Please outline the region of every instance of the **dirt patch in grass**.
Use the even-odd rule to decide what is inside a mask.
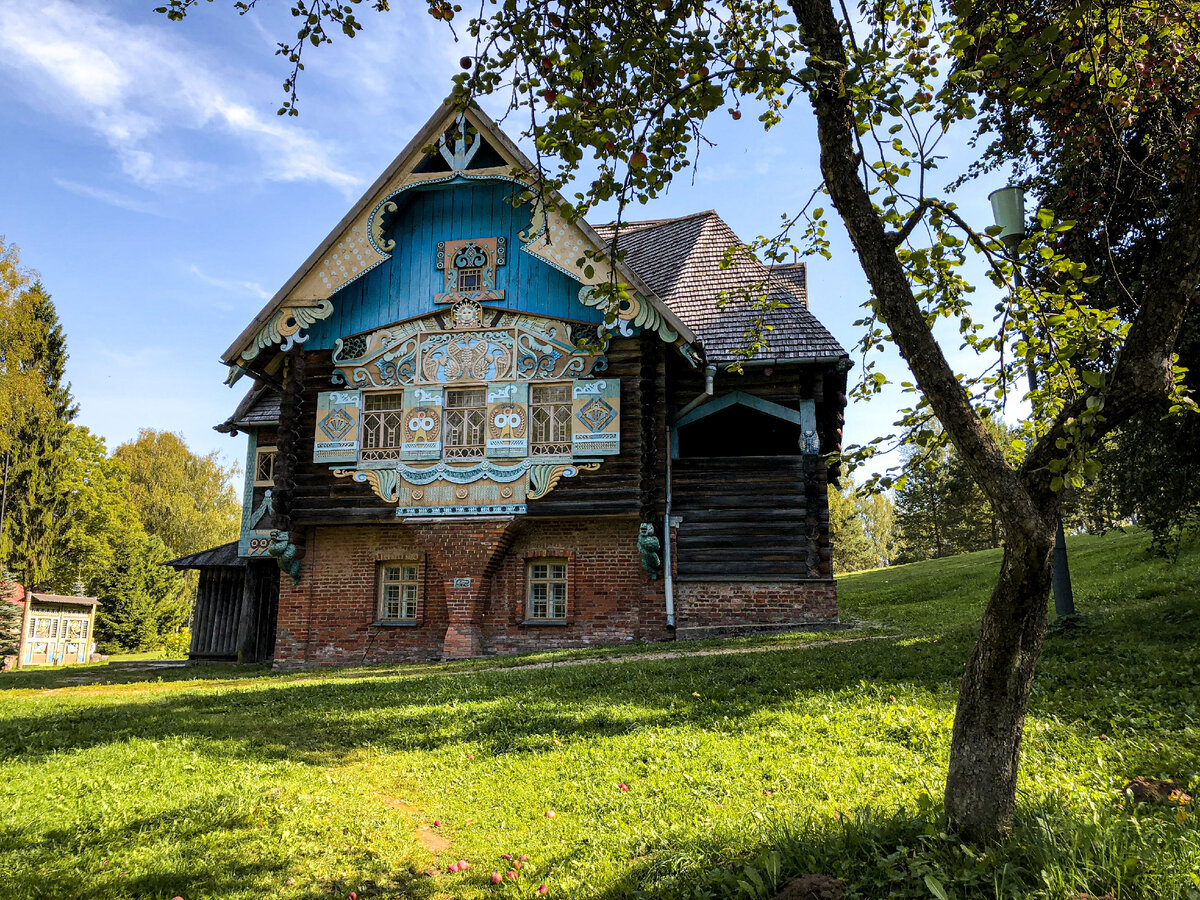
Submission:
[[[417,828],[416,835],[425,850],[432,854],[437,855],[449,849],[452,842],[436,829],[429,825],[422,823]],[[421,815],[417,808],[402,799],[376,793],[375,798],[380,804],[402,813],[413,820],[419,819]]]

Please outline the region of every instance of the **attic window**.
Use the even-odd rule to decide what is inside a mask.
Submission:
[[[276,446],[263,446],[256,449],[255,471],[253,483],[255,487],[263,486],[270,487],[274,485],[274,473],[276,454]]]
[[[476,293],[481,289],[482,279],[482,267],[470,267],[472,268],[459,269],[457,275],[457,293]]]
[[[507,242],[505,237],[493,237],[438,242],[435,254],[436,267],[444,272],[443,292],[434,295],[435,302],[453,304],[467,298],[482,302],[495,302],[504,300],[504,290],[497,287],[497,270],[506,264]]]

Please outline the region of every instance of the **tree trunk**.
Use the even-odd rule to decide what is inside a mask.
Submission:
[[[971,841],[990,841],[1007,831],[1012,825],[1023,727],[1035,669],[1047,628],[1054,526],[1041,522],[1034,533],[1011,534],[1005,545],[1000,575],[982,619],[980,637],[963,674],[954,723],[944,806],[953,826]]]

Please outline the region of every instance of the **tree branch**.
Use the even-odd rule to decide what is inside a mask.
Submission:
[[[1161,275],[1148,286],[1143,295],[1143,304],[1132,323],[1106,385],[1088,390],[1062,410],[1045,436],[1032,448],[1020,473],[1029,490],[1046,491],[1050,478],[1048,464],[1064,455],[1058,441],[1072,442],[1071,426],[1089,410],[1088,399],[1103,399],[1103,408],[1090,436],[1092,443],[1169,392],[1173,384],[1174,349],[1190,301],[1200,283],[1200,153],[1194,152],[1189,155],[1185,179],[1169,217],[1158,268]],[[1192,146],[1200,137],[1200,127],[1193,127]]]
[[[822,170],[831,198],[841,214],[875,294],[880,318],[887,324],[900,351],[908,363],[919,386],[982,489],[1009,529],[1035,523],[1042,517],[1015,471],[1007,464],[1001,449],[972,408],[969,396],[948,363],[914,295],[892,241],[873,208],[869,193],[857,174],[859,156],[853,143],[856,132],[853,102],[846,81],[848,62],[841,32],[830,0],[789,0],[803,39],[813,58],[809,64],[819,72],[812,97],[818,125]]]

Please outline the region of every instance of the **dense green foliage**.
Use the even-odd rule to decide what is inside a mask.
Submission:
[[[830,528],[834,547],[834,567],[837,574],[882,567],[893,563],[903,551],[900,536],[897,531],[895,498],[889,492],[879,491],[872,492],[861,490],[850,477],[843,477],[841,488],[830,488],[829,497]]]
[[[1009,95],[993,82],[984,81],[983,121],[997,139],[989,144],[978,169],[1013,168],[1022,182],[1051,210],[1071,209],[1076,226],[1060,235],[1059,245],[1095,277],[1089,293],[1129,317],[1143,304],[1147,290],[1162,278],[1163,241],[1171,207],[1185,187],[1178,153],[1196,141],[1191,124],[1199,115],[1195,52],[1174,59],[1173,52],[1194,38],[1197,10],[1193,3],[1104,2],[1095,4],[1097,26],[1089,43],[1066,48],[1047,41],[1043,57],[1017,62],[1018,78],[1042,74],[1046,67],[1078,72],[1069,78],[1055,78],[1051,89]],[[1200,420],[1162,400],[1148,405],[1106,441],[1097,456],[1100,466],[1091,483],[1072,492],[1068,519],[1076,526],[1098,531],[1130,518],[1151,529],[1160,548],[1171,549],[1200,515]],[[1195,393],[1200,366],[1200,307],[1192,304],[1176,347],[1188,391]],[[1065,5],[1055,2],[1026,7],[1022,35],[1049,27]],[[968,20],[982,28],[981,53],[994,40],[1002,40],[1003,23],[991,20],[986,4],[979,4]],[[1027,279],[1037,284],[1044,278],[1036,257],[1025,266]],[[1092,74],[1106,69],[1112,74],[1102,90],[1097,90]],[[1167,52],[1138,50],[1162,45]]]
[[[95,635],[104,650],[138,650],[161,646],[187,621],[194,593],[183,577],[160,565],[164,560],[236,538],[239,506],[232,483],[237,469],[223,467],[214,454],[202,457],[191,453],[178,435],[147,430],[109,456],[103,439],[72,423],[76,412],[65,377],[66,340],[52,301],[32,271],[22,267],[15,247],[0,240],[0,475],[3,479],[0,559],[25,585],[62,594],[84,593],[102,600]]]
[[[947,832],[939,801],[957,685],[1000,554],[992,551],[844,577],[839,582],[844,616],[869,622],[852,632],[703,643],[746,652],[525,670],[521,664],[638,652],[633,648],[551,653],[530,657],[288,674],[220,667],[152,672],[100,667],[0,675],[0,777],[9,818],[0,835],[0,865],[12,900],[59,897],[312,898],[500,898],[488,879],[503,853],[529,854],[525,877],[549,885],[551,898],[767,897],[777,880],[812,870],[845,878],[853,898],[931,897],[931,881],[952,897],[1040,897],[1075,900],[1080,892],[1139,900],[1195,900],[1200,831],[1190,806],[1129,807],[1119,789],[1139,774],[1200,785],[1200,710],[1194,688],[1200,669],[1200,548],[1185,548],[1176,566],[1147,555],[1144,533],[1071,539],[1080,624],[1049,637],[1027,724],[1016,832],[1003,844],[975,851]],[[447,874],[448,863],[466,858],[467,874]],[[657,644],[637,650],[662,653],[687,647]],[[438,837],[448,844],[434,852],[422,845]]]
[[[204,456],[193,454],[179,434],[142,429],[136,439],[118,446],[112,457],[125,466],[129,474],[129,497],[146,531],[157,538],[176,555],[189,554],[236,539],[240,520],[240,502],[233,483],[238,471],[236,466],[223,466],[216,451]]]
[[[952,445],[939,444],[924,448],[906,448],[902,480],[896,490],[896,516],[900,539],[900,551],[894,559],[900,563],[943,557],[1000,546],[1001,535],[1000,524],[989,503]]]
[[[19,599],[16,581],[7,570],[0,569],[0,657],[14,654],[18,651],[20,632],[23,619],[22,610],[14,601]]]
[[[1156,551],[1168,555],[1178,552],[1181,542],[1196,535],[1200,525],[1200,417],[1189,411],[1172,411],[1167,403],[1155,403],[1111,436],[1097,455],[1100,467],[1096,477],[1067,494],[1065,517],[1072,527],[1098,533],[1123,522],[1134,521],[1151,531]],[[1187,370],[1186,380],[1192,391],[1200,363],[1200,306],[1194,306],[1182,333],[1178,347],[1180,365]]]

